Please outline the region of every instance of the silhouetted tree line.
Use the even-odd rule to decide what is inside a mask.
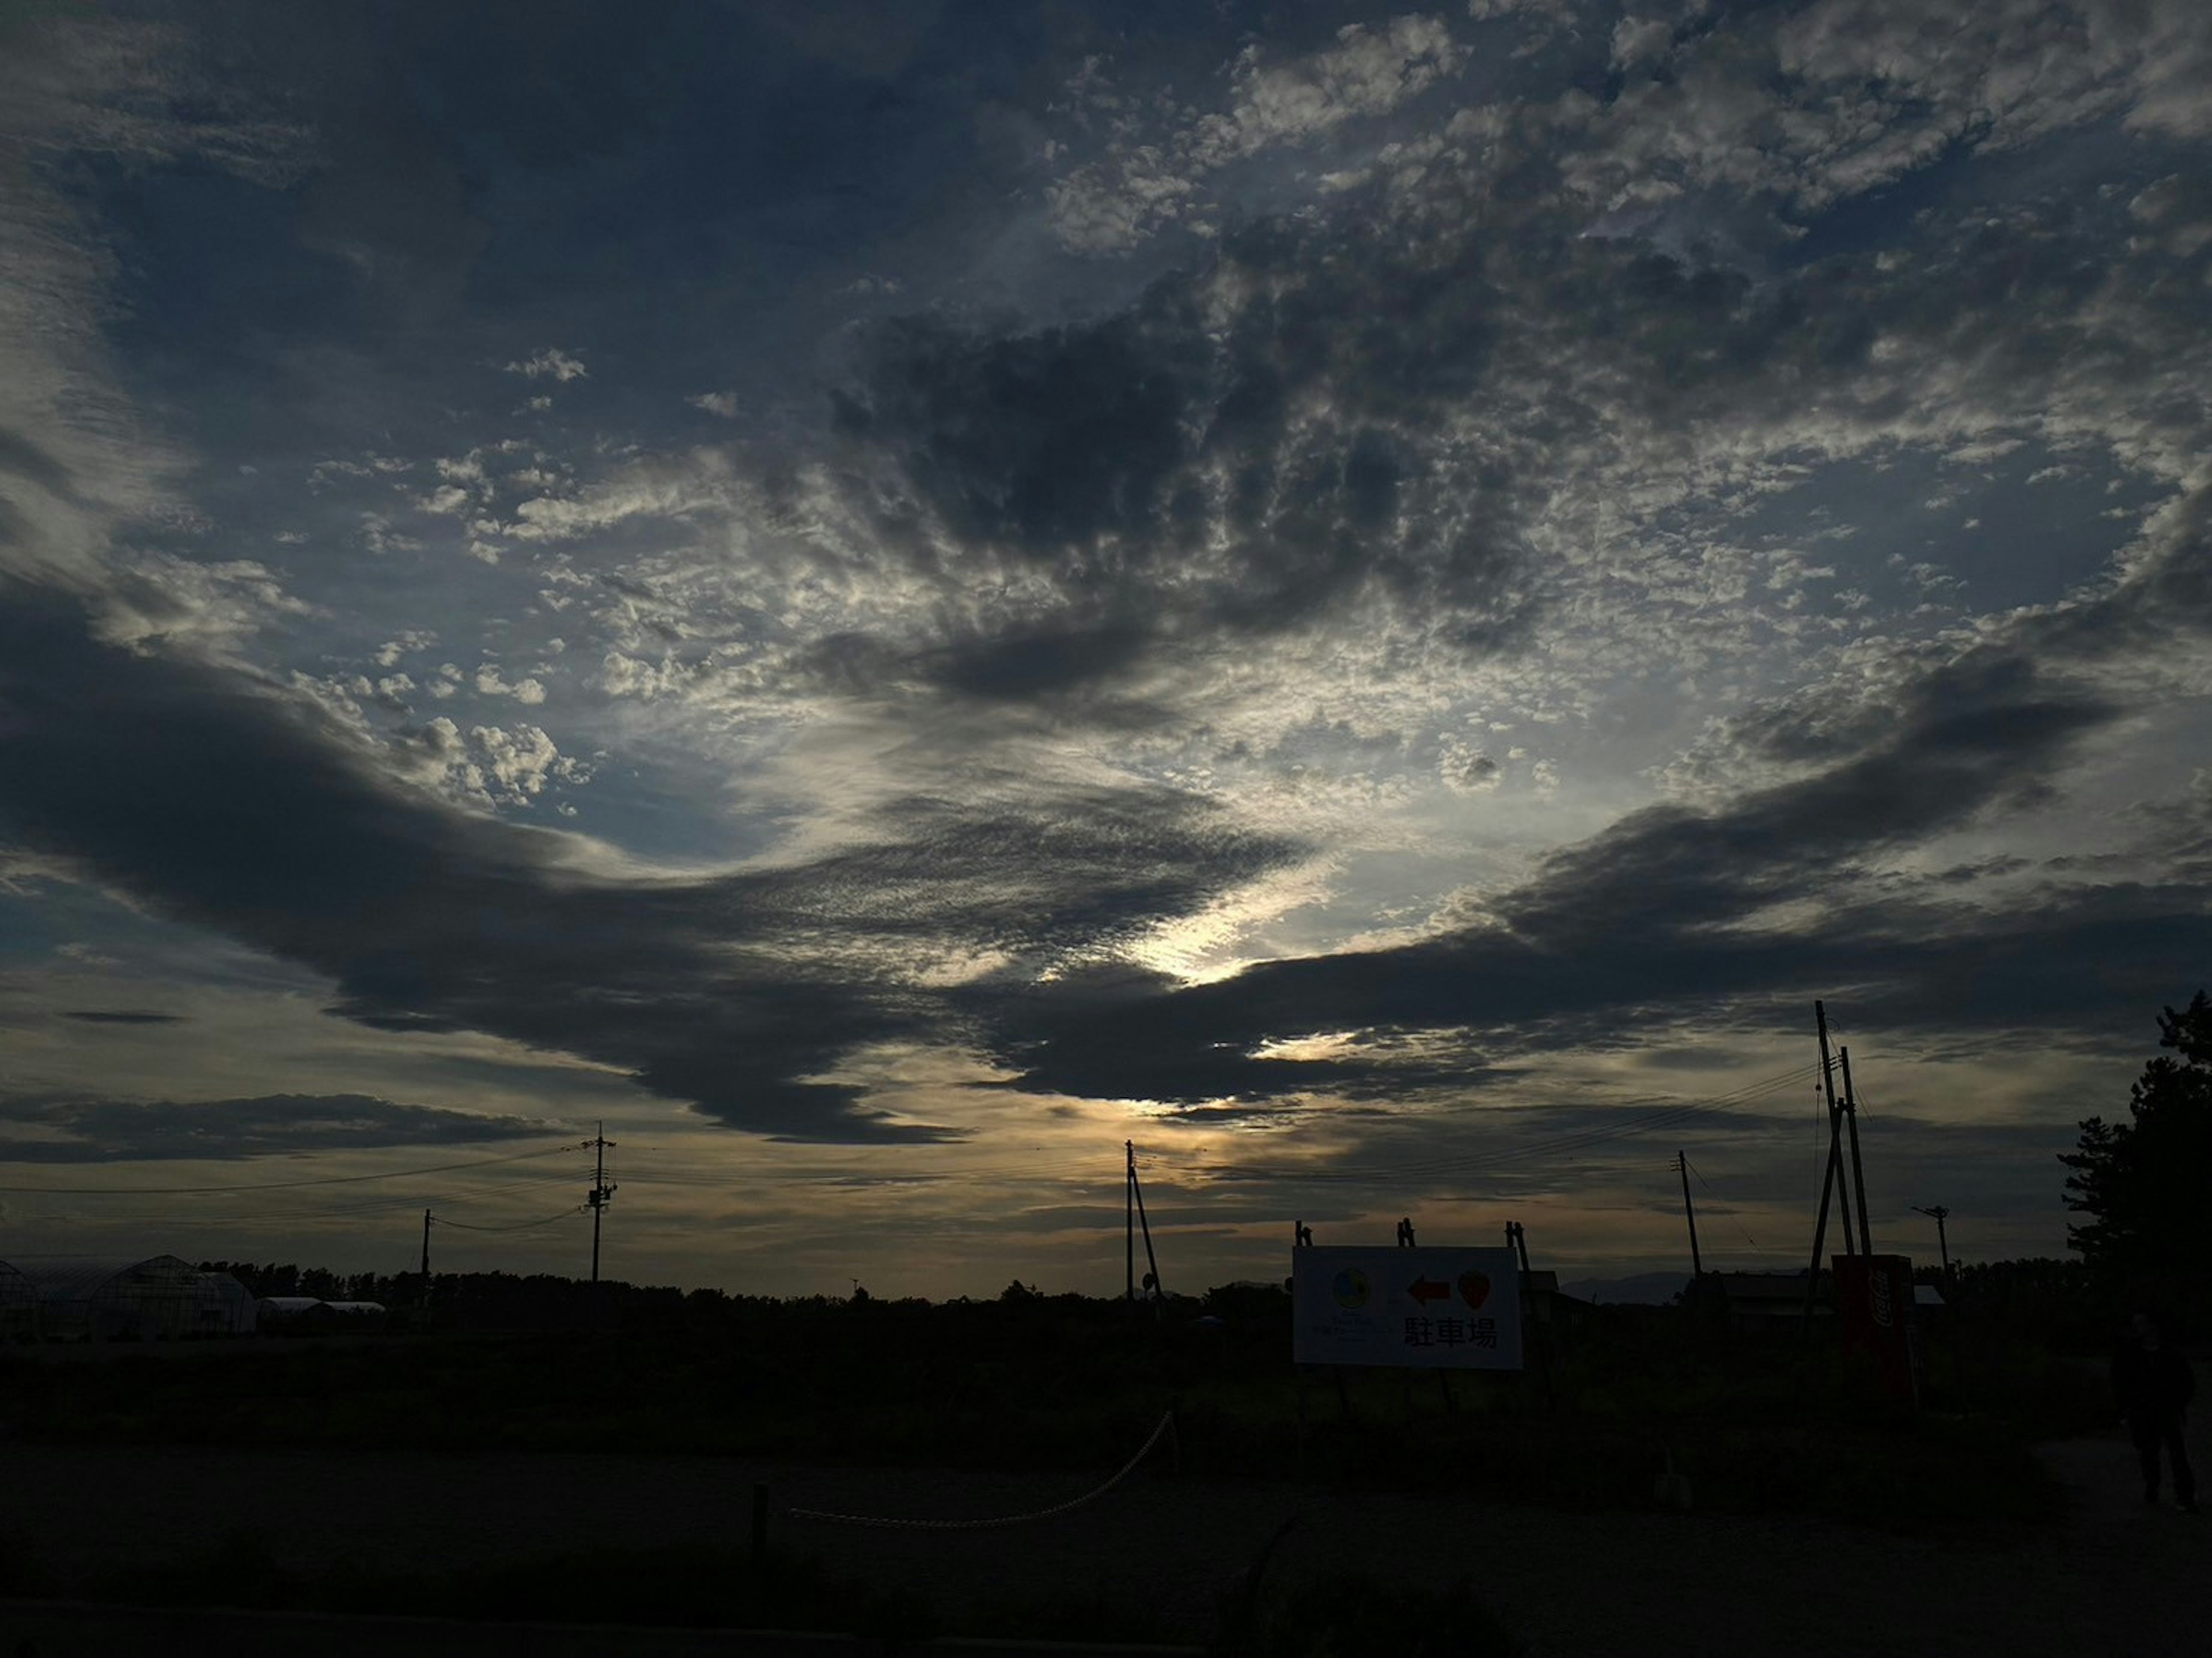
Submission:
[[[320,1266],[217,1260],[198,1262],[200,1270],[229,1273],[256,1297],[307,1297],[326,1301],[377,1302],[400,1315],[400,1327],[514,1329],[605,1327],[676,1328],[741,1324],[763,1318],[910,1319],[927,1312],[997,1324],[1105,1318],[1188,1318],[1204,1309],[1250,1317],[1277,1302],[1286,1317],[1289,1297],[1275,1291],[1263,1309],[1237,1286],[1211,1291],[1205,1300],[1169,1296],[1158,1308],[1128,1306],[1119,1298],[1045,1293],[1017,1279],[994,1299],[878,1298],[857,1284],[849,1296],[766,1297],[605,1280],[596,1283],[556,1274],[493,1272],[433,1274],[426,1297],[420,1273],[339,1272]]]
[[[2160,1048],[2172,1051],[2151,1059],[2130,1090],[2128,1121],[2109,1121],[2099,1114],[2081,1121],[2075,1151],[2059,1158],[2072,1171],[2064,1181],[2067,1208],[2087,1218],[2069,1227],[2069,1239],[2101,1297],[2115,1305],[2116,1318],[2132,1309],[2150,1310],[2203,1333],[2212,1327],[2212,1233],[2203,1214],[2212,1190],[2212,1002],[2201,988],[2183,1011],[2166,1006],[2158,1019]]]
[[[395,1311],[482,1315],[479,1321],[528,1323],[536,1314],[558,1323],[560,1313],[582,1307],[613,1308],[629,1313],[653,1307],[671,1313],[691,1299],[726,1300],[718,1291],[687,1293],[672,1286],[641,1286],[611,1279],[597,1284],[554,1274],[520,1274],[501,1272],[433,1273],[427,1297],[421,1273],[337,1272],[323,1267],[284,1264],[212,1260],[198,1262],[201,1270],[227,1272],[239,1279],[255,1297],[309,1297],[325,1301],[377,1302]]]
[[[307,1297],[326,1301],[372,1301],[398,1305],[413,1296],[411,1286],[419,1282],[419,1275],[387,1275],[371,1272],[343,1274],[319,1267],[220,1260],[198,1262],[199,1271],[226,1272],[239,1280],[257,1299],[280,1297]]]

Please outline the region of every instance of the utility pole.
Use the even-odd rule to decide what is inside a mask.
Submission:
[[[1816,999],[1815,1008],[1820,1059],[1821,1084],[1827,1108],[1830,1132],[1828,1156],[1826,1163],[1801,1329],[1809,1334],[1813,1309],[1815,1303],[1831,1195],[1841,1181],[1840,1113],[1834,1090],[1824,1004]],[[1838,1207],[1844,1234],[1845,1253],[1853,1254],[1848,1193],[1841,1194]]]
[[[1852,1170],[1852,1182],[1856,1191],[1859,1218],[1859,1242],[1863,1252],[1871,1255],[1873,1252],[1856,1119],[1856,1108],[1847,1047],[1838,1049],[1844,1085],[1844,1108],[1849,1135]]]
[[[1675,1167],[1681,1178],[1682,1193],[1693,1266],[1693,1284],[1702,1280],[1702,1268],[1691,1190],[1688,1182],[1688,1168],[1686,1154],[1678,1149]]]
[[[1149,1268],[1144,1287],[1155,1297],[1164,1297],[1164,1286],[1161,1282],[1141,1192],[1133,1141],[1125,1142],[1127,1203],[1124,1209],[1133,1204],[1136,1222],[1142,1232]],[[1133,1273],[1133,1256],[1132,1245],[1129,1271]],[[1155,1313],[1159,1311],[1159,1303],[1155,1300]],[[1134,1291],[1133,1286],[1129,1292],[1133,1299]]]
[[[423,1212],[421,1263],[421,1286],[420,1304],[427,1308],[430,1297],[430,1270],[429,1252],[432,1212],[427,1206]]]
[[[1946,1223],[1950,1212],[1946,1206],[1914,1206],[1915,1212],[1936,1220],[1939,1235],[1939,1253],[1941,1257],[1942,1278],[1946,1287],[1949,1285],[1951,1275],[1948,1261]]]
[[[1133,1140],[1125,1140],[1125,1297],[1131,1303],[1136,1300],[1136,1287],[1133,1261],[1135,1230],[1134,1222],[1134,1200],[1136,1174]]]
[[[1505,1224],[1506,1241],[1517,1257],[1520,1303],[1525,1322],[1542,1328],[1542,1339],[1534,1350],[1541,1354],[1540,1368],[1544,1398],[1547,1412],[1556,1408],[1553,1373],[1559,1360],[1547,1305],[1535,1297],[1523,1224],[1515,1220]]]
[[[598,1124],[598,1132],[593,1140],[586,1143],[596,1149],[594,1184],[588,1193],[586,1200],[593,1217],[592,1248],[591,1282],[596,1285],[599,1277],[601,1221],[607,1202],[617,1187],[606,1181],[605,1154],[607,1149],[617,1144],[605,1139],[603,1121]]]
[[[1853,1236],[1850,1183],[1843,1166],[1842,1140],[1844,1110],[1834,1087],[1836,1064],[1831,1052],[1824,1003],[1816,1000],[1815,1006],[1823,1089],[1830,1121],[1830,1163],[1833,1171],[1837,1212],[1844,1234],[1844,1254],[1860,1253]],[[1824,1185],[1823,1219],[1826,1212],[1826,1188]]]

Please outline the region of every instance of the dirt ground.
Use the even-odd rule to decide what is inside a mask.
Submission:
[[[1101,1500],[1048,1521],[980,1532],[875,1529],[796,1521],[790,1507],[928,1518],[1024,1512],[1079,1495],[1091,1482],[1079,1476],[803,1467],[702,1459],[528,1455],[448,1457],[313,1450],[5,1445],[4,1529],[68,1577],[115,1564],[197,1554],[241,1527],[262,1533],[281,1563],[311,1569],[349,1557],[364,1566],[428,1568],[501,1556],[706,1539],[740,1544],[749,1534],[753,1483],[767,1483],[779,1537],[855,1578],[928,1590],[946,1604],[1024,1594],[1095,1594],[1154,1607],[1184,1640],[1205,1639],[1221,1596],[1281,1533],[1266,1569],[1270,1582],[1356,1570],[1439,1589],[1462,1575],[1526,1641],[1531,1655],[1897,1654],[1909,1651],[2197,1657],[2212,1648],[2212,1521],[2142,1504],[2130,1447],[2118,1435],[2040,1448],[2072,1498],[2065,1526],[2000,1527],[1929,1540],[1809,1520],[1679,1514],[1576,1515],[1437,1497],[1320,1491],[1292,1483],[1176,1479],[1152,1464]],[[2200,1422],[2191,1433],[2196,1467],[2212,1474],[2212,1438]]]

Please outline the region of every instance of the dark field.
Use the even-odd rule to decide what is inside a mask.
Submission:
[[[1285,1325],[1264,1304],[1206,1328],[1075,1297],[981,1303],[730,1305],[566,1334],[420,1333],[155,1349],[21,1349],[0,1360],[10,1474],[3,1573],[9,1593],[592,1621],[1193,1643],[1249,1653],[1887,1651],[1944,1643],[1961,1651],[2199,1652],[2212,1609],[2212,1550],[2197,1518],[2142,1508],[2094,1369],[1984,1332],[1931,1347],[1930,1409],[1899,1422],[1856,1404],[1847,1378],[1782,1345],[1691,1330],[1673,1315],[1620,1309],[1565,1338],[1549,1376],[1437,1378],[1382,1372],[1293,1377]],[[983,1517],[1043,1509],[1090,1491],[1135,1453],[1172,1406],[1176,1426],[1121,1487],[1056,1517],[981,1531],[858,1527],[792,1518],[793,1507],[909,1519]],[[753,1554],[754,1487],[769,1491],[767,1553]]]

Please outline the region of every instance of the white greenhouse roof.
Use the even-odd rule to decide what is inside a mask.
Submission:
[[[142,1258],[55,1255],[18,1256],[1,1265],[11,1266],[34,1284],[39,1299],[48,1302],[88,1301],[112,1282],[131,1274],[161,1279],[198,1279],[201,1276],[191,1264],[176,1256],[165,1254]]]

